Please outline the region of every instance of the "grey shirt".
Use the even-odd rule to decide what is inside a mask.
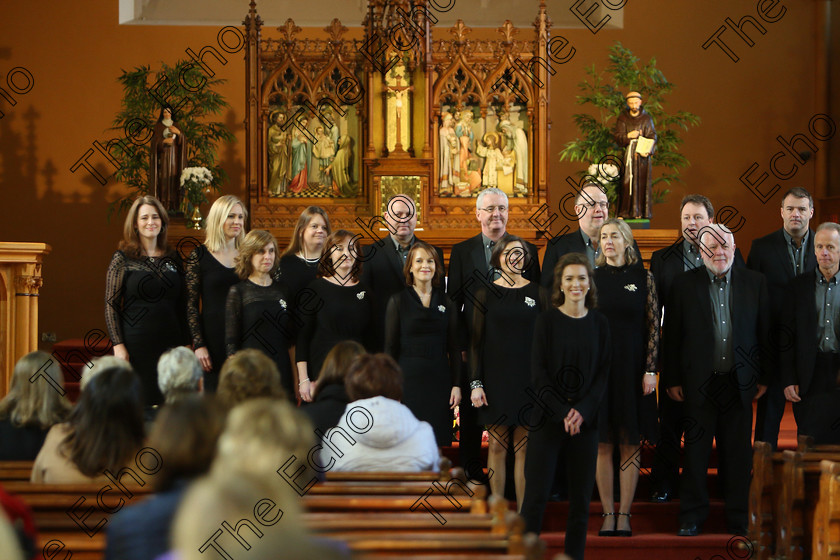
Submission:
[[[815,272],[816,278],[815,302],[818,320],[817,331],[819,337],[818,348],[820,352],[830,352],[837,353],[839,348],[837,331],[838,325],[838,311],[840,307],[840,286],[838,286],[838,277],[840,277],[840,270],[828,280],[824,278],[823,274],[818,267]]]
[[[794,277],[804,272],[805,254],[806,250],[805,248],[807,243],[809,232],[807,231],[801,240],[799,247],[796,246],[792,238],[783,227],[782,231],[785,238],[789,256],[793,265],[794,271]]]
[[[714,348],[714,369],[718,372],[730,372],[734,366],[734,360],[732,342],[731,306],[731,267],[723,277],[718,277],[706,268],[710,280],[709,291],[711,302],[715,343]]]
[[[408,254],[417,237],[413,236],[408,246],[409,247],[403,247],[396,238],[395,236],[391,235],[391,238],[395,246],[397,253],[402,258],[403,264],[406,261]]]
[[[494,241],[489,238],[482,233],[481,236],[484,249],[485,261],[487,266],[488,272],[491,270],[490,262],[492,250],[496,243],[496,241]]]
[[[597,249],[593,245],[591,238],[581,229],[580,232],[582,236],[586,250],[586,254],[593,268],[597,267],[595,266],[595,260],[600,253],[600,244]]]
[[[687,240],[684,239],[683,244],[683,249],[684,271],[693,270],[703,265],[702,256],[698,247]]]

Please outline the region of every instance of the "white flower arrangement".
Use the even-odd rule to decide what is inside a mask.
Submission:
[[[609,185],[614,183],[620,178],[619,170],[617,166],[607,163],[591,164],[587,170],[587,177],[598,183],[605,188]]]
[[[362,291],[358,293],[357,292],[356,296],[359,300],[363,300],[365,296],[366,292],[364,291]]]
[[[209,169],[205,167],[188,167],[183,169],[180,178],[180,185],[183,186],[189,182],[193,182],[202,186],[207,186],[212,182],[213,176]]]
[[[208,201],[206,194],[210,192],[210,186],[213,180],[213,176],[210,170],[205,167],[188,167],[183,169],[180,178],[180,184],[183,190],[182,211],[186,213],[198,207],[199,205]]]
[[[534,307],[536,303],[535,300],[530,297],[528,297],[526,296],[524,302],[530,307]]]

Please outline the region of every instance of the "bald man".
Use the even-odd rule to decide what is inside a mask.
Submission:
[[[614,140],[625,149],[625,154],[621,188],[619,194],[619,203],[618,216],[627,219],[650,218],[652,214],[652,192],[651,156],[655,149],[657,136],[652,118],[642,108],[643,101],[640,92],[632,91],[626,95],[627,109],[618,116],[614,132]],[[653,146],[647,151],[638,146],[639,138],[645,138],[653,141]]]
[[[736,251],[734,236],[725,226],[710,223],[698,233],[704,266],[681,274],[674,281],[664,319],[663,336],[664,358],[661,381],[671,399],[685,403],[685,413],[696,423],[690,437],[686,435],[685,460],[680,489],[679,536],[697,536],[710,511],[707,487],[707,471],[713,440],[717,441],[720,459],[719,472],[723,477],[726,526],[731,534],[746,535],[748,498],[751,464],[752,401],[765,393],[769,368],[769,298],[765,277],[760,273],[741,267],[733,267]]]

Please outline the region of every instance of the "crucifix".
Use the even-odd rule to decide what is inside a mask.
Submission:
[[[396,140],[394,149],[392,154],[402,158],[409,154],[403,148],[401,142],[401,117],[403,100],[403,96],[406,91],[413,91],[413,86],[405,85],[400,85],[402,77],[400,74],[395,77],[396,85],[385,85],[388,92],[393,92],[395,97],[396,117],[395,123],[396,125]]]

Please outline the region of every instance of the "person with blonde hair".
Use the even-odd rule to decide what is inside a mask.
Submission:
[[[278,251],[277,241],[272,234],[265,230],[252,230],[245,238],[241,246],[236,268],[241,281],[230,288],[226,302],[225,337],[226,350],[228,357],[241,349],[250,348],[260,350],[274,361],[281,375],[282,384],[288,396],[294,395],[293,380],[290,352],[296,332],[293,314],[293,302],[286,285],[273,277],[279,265],[277,257]]]
[[[157,361],[161,354],[170,347],[181,345],[187,341],[186,312],[186,291],[184,287],[182,262],[177,252],[171,251],[167,241],[167,234],[169,219],[167,212],[155,197],[144,196],[136,199],[129,210],[124,225],[123,240],[112,258],[107,272],[105,318],[115,357],[129,361],[142,382],[144,404],[148,406],[159,404],[163,399],[157,384]]]
[[[25,355],[15,365],[12,376],[9,393],[0,402],[0,460],[34,460],[42,446],[49,429],[54,425],[65,421],[72,406],[64,395],[62,372],[59,363],[46,352],[36,351]]]
[[[290,293],[293,298],[311,282],[317,277],[318,265],[326,239],[332,232],[328,215],[324,209],[318,206],[309,206],[302,211],[296,224],[288,246],[279,258],[279,273],[280,277],[290,289]]]
[[[205,387],[208,392],[215,392],[218,382],[218,375],[225,358],[225,305],[229,289],[239,281],[235,268],[235,261],[245,236],[245,222],[248,212],[240,199],[232,195],[225,195],[218,198],[212,205],[207,217],[205,242],[194,250],[186,260],[187,316],[193,349],[205,373]]]
[[[221,371],[217,397],[221,403],[229,409],[247,400],[260,397],[268,397],[278,399],[289,398],[281,383],[281,376],[274,361],[257,349],[245,349],[237,352],[226,360]]]

